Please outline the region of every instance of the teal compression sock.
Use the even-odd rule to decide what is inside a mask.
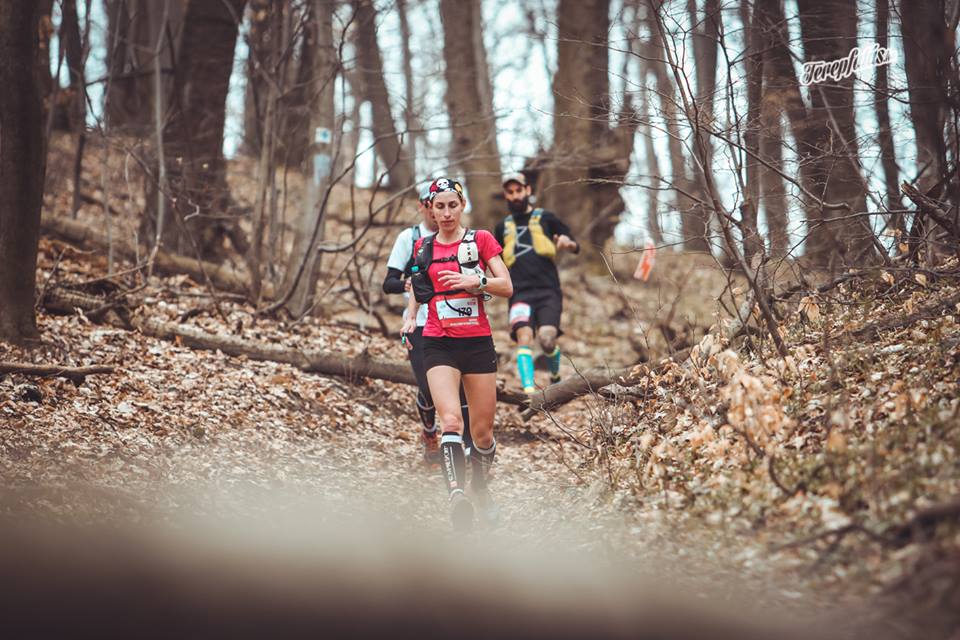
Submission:
[[[518,347],[517,352],[517,366],[520,379],[524,392],[529,393],[535,391],[534,380],[534,367],[531,347]]]
[[[561,351],[557,345],[551,354],[547,354],[549,359],[549,366],[552,377],[557,377],[559,373],[561,358]]]

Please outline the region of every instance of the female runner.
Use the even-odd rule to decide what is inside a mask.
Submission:
[[[462,531],[473,527],[474,506],[465,494],[465,460],[462,436],[463,428],[459,392],[461,381],[466,394],[473,438],[471,492],[488,524],[494,524],[496,511],[488,492],[487,479],[496,449],[493,427],[496,404],[496,382],[497,358],[483,301],[486,294],[509,298],[514,291],[508,270],[500,256],[502,249],[490,233],[484,230],[470,231],[460,224],[465,202],[461,185],[452,179],[438,178],[430,185],[430,209],[439,229],[434,237],[419,239],[414,248],[415,266],[414,285],[432,287],[426,324],[423,330],[423,360],[441,428],[441,460],[450,498],[451,516],[456,529]],[[406,334],[414,332],[417,300],[411,296],[402,332]]]

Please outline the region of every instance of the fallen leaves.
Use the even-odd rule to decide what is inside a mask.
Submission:
[[[635,474],[621,473],[618,477],[637,480],[632,489],[648,501],[660,492],[673,492],[685,498],[677,507],[711,522],[758,531],[765,537],[794,539],[861,524],[875,531],[905,519],[909,507],[924,497],[936,503],[955,493],[960,462],[960,368],[950,364],[960,342],[960,333],[953,315],[906,318],[956,294],[953,281],[943,278],[933,280],[920,273],[899,279],[883,271],[876,281],[848,282],[832,295],[806,295],[799,300],[796,315],[780,325],[791,353],[781,359],[767,343],[743,353],[711,332],[692,347],[689,365],[670,367],[649,379],[656,391],[636,407],[637,416],[622,436],[638,444],[632,457],[615,461],[634,467]],[[829,559],[823,579],[840,584],[856,575],[871,579],[861,567],[870,566],[875,575],[896,575],[892,562],[903,570],[920,549],[897,558],[863,546],[863,536],[843,539],[852,551]],[[889,327],[866,341],[845,338],[869,321]],[[600,451],[609,455],[617,449],[615,445]],[[830,336],[825,349],[823,331]]]
[[[815,323],[820,320],[820,315],[819,306],[816,301],[812,296],[806,296],[801,298],[799,306],[800,310],[811,322]]]

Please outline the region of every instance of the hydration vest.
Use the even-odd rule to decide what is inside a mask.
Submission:
[[[556,255],[556,245],[546,234],[540,222],[542,210],[538,208],[531,213],[528,225],[528,230],[531,238],[533,251],[538,255],[553,260]],[[504,236],[503,259],[507,267],[512,267],[518,256],[516,252],[518,235],[518,229],[512,215],[508,215],[504,222]]]
[[[482,273],[479,267],[479,253],[476,241],[476,230],[466,229],[456,255],[437,259],[433,259],[433,244],[437,234],[424,238],[419,249],[414,256],[414,262],[411,268],[411,278],[413,293],[417,302],[422,304],[427,303],[436,295],[444,295],[463,292],[463,289],[436,291],[428,272],[430,266],[435,263],[441,262],[457,262],[461,273]]]

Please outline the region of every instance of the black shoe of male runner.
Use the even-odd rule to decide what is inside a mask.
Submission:
[[[534,367],[535,371],[550,371],[550,361],[549,357],[545,354],[541,353],[534,358]]]

